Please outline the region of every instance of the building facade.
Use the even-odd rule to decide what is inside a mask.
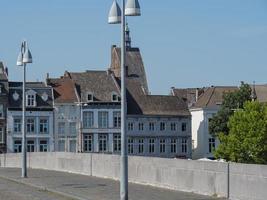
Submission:
[[[47,84],[53,88],[54,98],[54,133],[55,147],[55,151],[66,152],[76,152],[80,151],[79,147],[80,141],[79,139],[81,134],[81,123],[80,119],[81,113],[81,107],[79,103],[79,98],[76,89],[75,85],[71,79],[64,76],[59,78],[51,78],[47,77]]]
[[[51,87],[47,86],[41,82],[26,82],[26,127],[27,149],[28,152],[41,152],[54,151],[53,122],[53,92]],[[22,144],[22,101],[22,82],[9,82],[9,105],[7,113],[7,152],[14,152],[16,153],[21,152]]]
[[[6,69],[1,61],[0,63],[0,153],[5,153],[6,151],[6,139],[7,131],[6,133],[7,127],[7,122],[6,118],[7,116],[8,98],[8,78],[7,67]]]

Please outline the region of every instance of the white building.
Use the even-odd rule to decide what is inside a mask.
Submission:
[[[214,156],[212,152],[218,146],[219,142],[217,138],[212,137],[209,131],[209,121],[218,111],[223,101],[223,94],[235,91],[239,88],[238,87],[224,86],[214,86],[206,88],[204,92],[199,97],[196,103],[190,108],[190,112],[192,116],[192,159],[207,158],[213,158]]]
[[[40,82],[26,82],[26,127],[27,149],[28,152],[39,152],[54,151],[53,124],[53,97],[52,88]],[[21,107],[22,103],[22,82],[9,82],[9,105],[7,113],[7,152],[21,152],[22,144],[22,111]]]
[[[80,125],[81,127],[80,120],[80,110],[81,106],[79,104],[79,98],[76,89],[75,85],[72,80],[67,77],[54,78],[52,79],[47,76],[47,84],[53,87],[54,97],[54,131],[55,147],[55,151],[66,152],[79,152],[79,148]]]

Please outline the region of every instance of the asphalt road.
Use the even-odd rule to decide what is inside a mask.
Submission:
[[[119,182],[113,180],[81,175],[62,172],[50,171],[35,169],[28,169],[28,178],[24,179],[20,178],[20,169],[8,168],[0,168],[0,200],[36,200],[52,200],[63,199],[70,200],[68,199],[91,200],[119,200]],[[218,198],[189,193],[165,189],[130,183],[129,186],[129,200],[209,200],[216,199]],[[64,198],[65,194],[68,198]],[[7,181],[6,179],[11,180],[13,181]]]
[[[22,184],[12,181],[0,178],[0,200],[72,200],[72,199],[64,197],[60,195],[46,191],[42,190],[39,190],[36,188]]]

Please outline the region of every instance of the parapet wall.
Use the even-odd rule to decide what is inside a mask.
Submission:
[[[230,197],[230,199],[255,200],[265,200],[267,196],[267,165],[249,165],[243,164],[200,161],[196,161],[177,159],[170,159],[150,157],[145,157],[129,156],[129,181],[132,182],[150,185],[177,190],[224,197]],[[47,153],[29,153],[27,159],[29,168],[34,168],[61,171],[76,173],[92,176],[115,179],[118,180],[120,175],[120,157],[117,155],[95,154],[62,153],[60,152],[51,152]],[[21,154],[2,154],[0,157],[0,167],[21,167]]]

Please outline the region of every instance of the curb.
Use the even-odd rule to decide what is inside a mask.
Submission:
[[[91,200],[89,199],[83,199],[85,198],[77,197],[77,196],[62,192],[52,189],[42,186],[37,185],[23,181],[24,180],[19,180],[14,178],[10,178],[5,176],[0,175],[0,178],[6,180],[21,184],[32,187],[33,188],[35,188],[42,191],[46,191],[65,197],[70,198],[72,200]]]

